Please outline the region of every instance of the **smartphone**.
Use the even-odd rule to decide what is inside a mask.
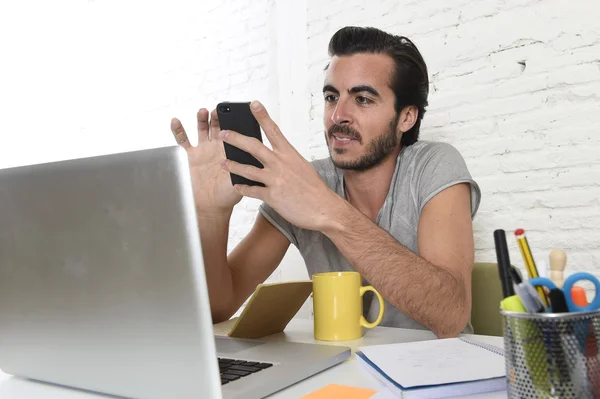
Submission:
[[[222,102],[217,105],[217,113],[221,130],[229,130],[237,132],[246,136],[255,138],[262,142],[262,138],[260,125],[254,117],[250,109],[250,102]],[[251,165],[262,169],[264,166],[252,155],[236,147],[224,142],[225,155],[227,159],[243,164]],[[256,185],[265,187],[263,183],[257,182],[235,174],[230,173],[232,184],[242,184],[254,186]]]

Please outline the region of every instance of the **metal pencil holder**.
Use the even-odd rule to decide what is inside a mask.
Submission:
[[[508,398],[600,398],[600,354],[599,350],[600,318],[600,311],[563,313],[523,313],[500,310],[503,320],[503,328]]]

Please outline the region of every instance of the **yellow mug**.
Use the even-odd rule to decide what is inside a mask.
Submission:
[[[384,302],[382,296],[371,286],[362,286],[360,273],[356,272],[330,272],[313,274],[313,300],[314,322],[314,337],[319,340],[336,341],[354,340],[363,336],[363,328],[373,328],[381,322],[384,314]],[[379,314],[376,320],[370,324],[364,317],[362,297],[366,291],[373,291],[378,298],[380,309]]]

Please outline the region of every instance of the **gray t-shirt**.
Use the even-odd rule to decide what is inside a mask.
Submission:
[[[479,206],[481,195],[479,187],[472,178],[461,154],[452,146],[445,143],[420,141],[403,149],[398,156],[389,191],[376,219],[377,225],[390,234],[401,244],[418,255],[417,236],[417,229],[421,211],[428,201],[441,191],[458,183],[469,183],[471,188],[471,213],[474,218]],[[311,278],[314,273],[337,271],[355,271],[329,238],[320,232],[300,228],[288,222],[267,204],[263,203],[259,209],[262,215],[284,234],[299,250],[302,255]],[[345,199],[343,171],[335,167],[329,158],[312,162],[313,167],[332,190]],[[413,320],[385,301],[385,315],[380,325],[385,326],[419,329],[426,329],[423,325]],[[379,312],[378,302],[372,300],[372,295],[365,294],[363,311],[368,320],[374,320]],[[470,322],[464,332],[473,332]],[[402,265],[398,265],[400,274]]]

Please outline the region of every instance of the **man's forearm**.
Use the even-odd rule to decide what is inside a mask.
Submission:
[[[198,219],[202,248],[213,322],[215,323],[227,320],[231,315],[231,302],[233,289],[232,276],[227,260],[227,249],[229,226],[231,212],[224,214],[208,214],[199,212]]]
[[[439,337],[448,337],[455,336],[462,331],[467,324],[470,312],[463,282],[447,270],[432,264],[409,250],[348,203],[344,202],[339,211],[323,229],[323,233],[327,235],[355,269],[375,287],[388,302],[408,316],[432,330]]]

